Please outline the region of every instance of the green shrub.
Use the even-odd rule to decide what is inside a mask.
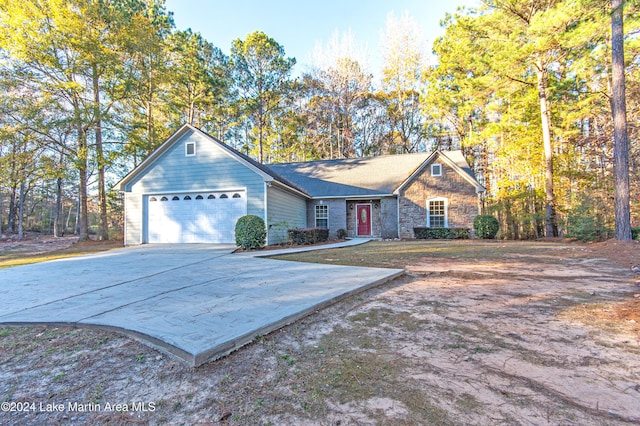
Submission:
[[[498,233],[499,227],[499,222],[494,216],[490,215],[479,215],[474,218],[473,226],[475,233],[478,238],[489,239],[494,239]]]
[[[466,239],[470,238],[470,230],[467,228],[437,228],[415,227],[414,230],[414,234],[416,239]]]
[[[297,228],[288,230],[288,239],[290,244],[306,245],[313,244],[321,242],[328,240],[329,234],[329,230],[322,228]]]
[[[345,229],[341,228],[337,230],[337,238],[340,239],[345,239],[347,236],[347,232]]]
[[[640,227],[633,227],[631,228],[632,234],[632,239],[635,240],[640,240]]]
[[[599,241],[607,239],[612,235],[612,231],[607,225],[605,217],[597,200],[590,199],[588,196],[583,196],[575,207],[568,213],[566,228],[566,237],[575,238],[581,241]]]
[[[264,220],[258,216],[252,215],[246,215],[239,218],[235,227],[235,237],[236,245],[246,250],[260,248],[264,246],[266,242],[266,230]]]

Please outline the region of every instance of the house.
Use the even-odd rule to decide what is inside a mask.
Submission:
[[[267,165],[261,164],[192,126],[184,125],[116,185],[125,194],[125,244],[158,243],[233,243],[235,223],[242,215],[251,214],[263,217],[268,228],[267,244],[275,244],[286,240],[286,230],[295,227],[325,227],[334,238],[339,229],[344,229],[349,237],[413,238],[413,227],[471,227],[474,218],[479,212],[479,198],[484,189],[477,181],[460,151],[452,151]]]

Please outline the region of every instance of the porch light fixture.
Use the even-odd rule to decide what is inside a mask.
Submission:
[[[374,209],[378,209],[379,207],[379,203],[375,203],[374,205]]]
[[[350,203],[349,205],[349,209],[352,210],[354,209],[354,207],[353,203]]]

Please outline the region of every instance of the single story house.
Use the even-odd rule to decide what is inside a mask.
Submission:
[[[476,179],[460,151],[451,151],[279,164],[261,164],[211,136],[190,125],[184,125],[116,185],[124,193],[125,209],[125,244],[164,243],[235,243],[234,230],[237,219],[247,213],[263,217],[267,227],[267,244],[274,244],[286,241],[286,229],[297,227],[327,227],[334,238],[339,229],[344,229],[349,237],[414,238],[413,227],[472,227],[473,218],[479,213],[479,200],[484,188]]]

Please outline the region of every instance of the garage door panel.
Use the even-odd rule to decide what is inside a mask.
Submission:
[[[148,243],[234,243],[234,230],[237,219],[246,214],[247,208],[246,191],[236,191],[232,193],[225,192],[153,195],[147,198],[148,212]]]

